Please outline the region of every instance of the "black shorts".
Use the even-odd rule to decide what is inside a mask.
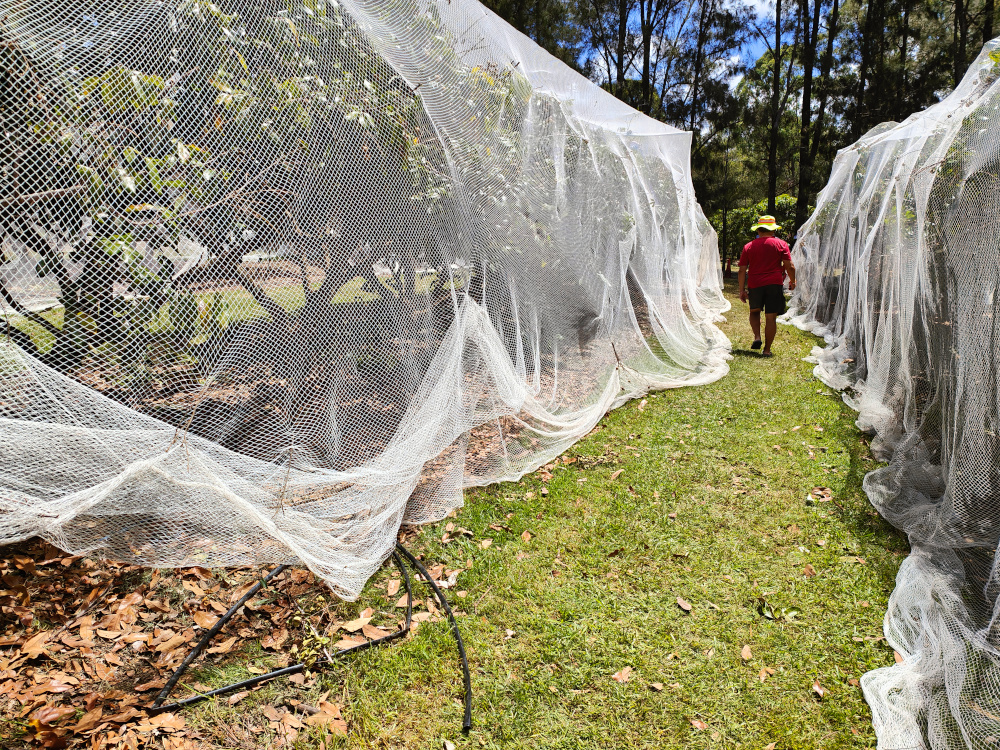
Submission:
[[[786,310],[786,302],[782,284],[773,284],[749,289],[748,296],[749,306],[751,310],[755,310],[764,309],[766,314],[783,314]]]

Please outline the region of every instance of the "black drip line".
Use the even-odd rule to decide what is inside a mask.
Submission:
[[[435,597],[448,616],[451,632],[455,639],[463,671],[464,703],[463,732],[468,733],[472,727],[471,711],[472,707],[471,677],[465,647],[452,610],[446,598],[420,561],[398,542],[391,557],[403,576],[407,600],[406,621],[400,629],[383,637],[337,652],[308,666],[304,663],[299,663],[203,693],[199,693],[168,704],[163,704],[182,676],[203,650],[241,608],[274,578],[287,569],[288,565],[279,565],[264,578],[258,582],[209,629],[169,678],[147,711],[154,714],[177,710],[209,698],[252,687],[273,679],[300,673],[306,670],[331,664],[349,655],[405,637],[409,633],[412,622],[412,597],[410,575],[399,553],[412,565],[429,585]]]

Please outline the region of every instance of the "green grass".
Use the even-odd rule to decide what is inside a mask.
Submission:
[[[248,291],[241,289],[225,289],[211,292],[200,292],[193,295],[196,302],[204,303],[207,310],[212,311],[215,305],[219,307],[214,311],[216,322],[224,328],[232,323],[267,317],[267,313]],[[0,317],[0,332],[6,321],[28,335],[39,352],[49,352],[56,338],[40,324],[17,313],[9,313]],[[290,284],[270,288],[264,292],[270,299],[290,313],[295,313],[305,306],[305,293],[300,284]],[[364,302],[379,298],[378,294],[362,289],[364,278],[356,277],[343,285],[331,298],[331,304],[348,304],[359,301]],[[146,330],[155,334],[173,330],[169,303],[163,303],[149,323]],[[40,312],[40,316],[58,328],[63,328],[65,308],[60,304]],[[318,288],[320,284],[314,283],[313,288]]]
[[[473,672],[475,730],[466,738],[460,734],[462,691],[455,649],[445,623],[424,623],[414,637],[326,672],[311,690],[275,683],[231,708],[222,702],[192,710],[189,719],[221,744],[265,743],[266,734],[245,733],[240,726],[265,724],[253,706],[292,695],[307,702],[329,689],[351,727],[348,738],[326,738],[326,748],[441,748],[445,738],[464,748],[688,748],[693,747],[874,748],[869,711],[854,681],[866,671],[893,663],[893,653],[880,638],[882,617],[906,544],[869,506],[860,486],[863,475],[876,466],[848,408],[811,375],[811,365],[800,361],[817,341],[811,336],[781,325],[771,361],[750,356],[746,308],[736,300],[723,328],[735,343],[731,374],[716,384],[652,394],[642,412],[635,401],[612,413],[569,453],[579,461],[556,469],[545,497],[538,476],[469,492],[455,522],[476,534],[441,545],[444,523],[424,528],[411,547],[429,562],[472,567],[458,577],[465,599],[455,598]],[[361,602],[341,606],[350,613],[367,606],[393,612],[384,590],[387,571],[373,578]],[[211,687],[248,676],[240,663],[198,676]],[[814,485],[832,488],[831,502],[806,503],[806,497]],[[300,734],[299,747],[319,747],[320,729]],[[762,598],[775,612],[795,615],[774,621],[759,614]],[[634,671],[625,684],[611,678],[628,665]],[[821,700],[811,688],[816,680],[829,692]],[[765,666],[776,671],[762,683],[758,675]],[[678,596],[692,604],[688,614],[677,605]],[[753,653],[747,662],[740,655],[745,644]],[[817,575],[803,575],[808,562]]]

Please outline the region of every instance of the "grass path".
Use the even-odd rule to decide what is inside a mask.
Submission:
[[[736,347],[730,376],[710,386],[668,391],[618,409],[568,454],[577,461],[556,468],[543,496],[539,476],[467,493],[467,505],[453,522],[475,534],[441,544],[445,523],[425,528],[411,546],[430,562],[472,567],[459,576],[461,620],[473,670],[475,730],[467,737],[461,736],[461,683],[447,623],[427,623],[407,642],[365,655],[323,677],[315,692],[331,690],[351,727],[349,738],[325,738],[326,747],[441,748],[446,738],[460,748],[767,748],[874,748],[869,712],[856,681],[864,671],[893,663],[893,654],[881,638],[881,620],[906,543],[876,516],[861,491],[862,476],[876,465],[853,423],[854,414],[811,375],[811,365],[801,361],[816,339],[781,325],[772,361],[749,355],[745,307],[736,300],[724,328]],[[252,706],[249,699],[235,708],[205,707],[194,717],[208,725],[238,721]],[[382,572],[354,608],[391,608]],[[832,500],[805,501],[816,486],[831,488]],[[319,747],[319,736],[301,735],[298,747]],[[626,667],[632,668],[627,682],[612,679]]]

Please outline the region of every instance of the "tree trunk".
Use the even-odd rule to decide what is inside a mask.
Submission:
[[[871,0],[867,6],[860,44],[860,61],[858,75],[858,84],[856,92],[855,113],[852,124],[851,140],[857,140],[867,128],[868,122],[868,112],[865,104],[867,80],[870,71],[872,40],[876,11]]]
[[[983,36],[983,43],[985,44],[992,40],[994,32],[993,29],[995,10],[995,0],[986,0],[984,5]]]
[[[709,0],[701,0],[699,10],[699,16],[698,31],[693,75],[692,80],[692,94],[690,112],[690,128],[693,132],[697,121],[698,103],[700,91],[701,76],[704,60],[704,47],[706,43],[706,10]]]
[[[628,0],[618,0],[617,54],[616,67],[616,90],[618,98],[622,99],[625,94],[625,60],[628,18]]]
[[[814,5],[810,31],[809,4],[808,0],[800,0],[800,11],[803,15],[804,26],[802,63],[803,67],[803,85],[800,124],[798,192],[796,205],[795,224],[798,228],[808,219],[808,206],[811,190],[813,165],[810,160],[810,122],[812,114],[812,81],[815,62],[820,14],[821,0],[813,0]]]
[[[651,114],[651,48],[653,32],[653,28],[656,18],[657,5],[656,0],[639,0],[642,44],[641,100],[639,109],[645,114]]]
[[[899,75],[895,99],[896,104],[893,119],[898,121],[903,118],[907,81],[908,41],[910,33],[909,23],[912,0],[904,0],[903,19],[903,24],[899,56],[900,62]]]
[[[955,0],[954,41],[954,87],[958,86],[967,68],[967,53],[968,31],[968,8],[965,0]]]
[[[814,164],[818,154],[819,145],[823,135],[823,129],[830,84],[830,79],[833,63],[833,57],[835,40],[839,30],[838,24],[839,20],[839,0],[834,0],[827,32],[827,44],[821,64],[821,69],[819,87],[819,102],[817,115],[813,130],[814,135],[810,151],[810,163]]]
[[[884,121],[888,116],[890,96],[886,89],[888,81],[885,66],[885,52],[889,37],[886,25],[886,0],[869,0],[876,6],[875,23],[876,21],[875,32],[876,53],[873,67],[874,73],[871,77],[872,88],[871,92],[873,100],[876,104],[876,121]]]
[[[729,204],[729,168],[731,141],[730,134],[727,131],[725,143],[725,155],[723,177],[722,229],[721,238],[723,253],[723,267],[726,268],[726,262],[729,257],[728,218]]]
[[[780,116],[781,40],[782,35],[781,14],[781,0],[775,0],[775,44],[773,52],[773,82],[771,102],[771,124],[769,138],[768,171],[768,211],[773,215],[776,210],[776,194],[778,174],[778,166],[777,162]]]

